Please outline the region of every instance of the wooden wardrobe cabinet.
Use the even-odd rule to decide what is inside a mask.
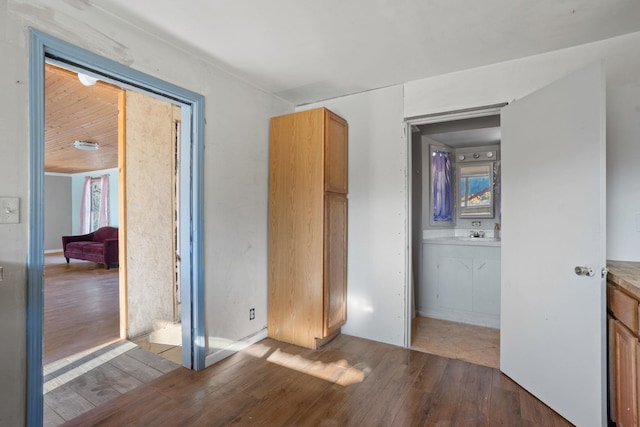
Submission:
[[[268,231],[268,335],[274,339],[314,349],[320,346],[339,333],[346,320],[346,253],[347,209],[347,122],[324,107],[272,118],[270,140],[269,208]]]

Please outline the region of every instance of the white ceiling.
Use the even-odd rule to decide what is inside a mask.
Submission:
[[[640,0],[354,0],[201,0],[103,0],[94,4],[176,44],[203,55],[232,74],[297,105],[517,58],[578,45],[633,32],[640,31]]]
[[[500,144],[501,140],[500,115],[493,115],[491,116],[479,117],[466,119],[438,122],[427,124],[419,125],[412,129],[427,137],[432,141],[454,148],[460,148],[471,147],[495,144]]]

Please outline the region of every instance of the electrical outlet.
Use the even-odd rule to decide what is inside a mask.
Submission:
[[[254,320],[255,318],[255,308],[251,308],[249,311],[249,320]]]

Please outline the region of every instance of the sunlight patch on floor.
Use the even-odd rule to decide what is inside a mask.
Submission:
[[[322,379],[339,385],[346,386],[362,382],[366,376],[363,371],[349,365],[347,361],[343,359],[336,362],[325,363],[318,361],[311,361],[298,355],[292,355],[277,349],[266,359],[271,363]]]
[[[133,342],[126,341],[117,347],[105,353],[93,358],[82,364],[51,379],[44,383],[43,388],[43,393],[45,394],[71,381],[80,376],[130,350],[137,347]],[[56,363],[56,371],[61,369],[74,363],[73,358],[67,360],[66,364]],[[47,369],[43,371],[46,373],[48,371],[52,373],[51,367],[47,364]]]
[[[149,343],[161,344],[175,346],[182,346],[182,327],[181,323],[177,323],[165,320],[153,320],[153,332],[150,333],[149,338]]]
[[[256,343],[244,349],[243,352],[252,356],[256,358],[262,358],[266,356],[272,349],[272,348],[263,344]]]

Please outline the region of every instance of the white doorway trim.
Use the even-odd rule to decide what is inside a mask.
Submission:
[[[505,102],[503,103],[474,107],[461,110],[457,110],[405,118],[405,132],[407,143],[407,167],[406,182],[407,192],[406,209],[407,225],[406,230],[407,240],[406,259],[407,279],[405,283],[405,329],[404,346],[410,349],[412,340],[412,321],[414,310],[414,291],[416,283],[422,278],[413,277],[412,259],[414,249],[412,243],[413,230],[412,197],[413,190],[412,185],[412,177],[414,172],[412,166],[412,134],[411,130],[412,126],[439,123],[451,121],[499,115],[502,108],[509,103]]]

